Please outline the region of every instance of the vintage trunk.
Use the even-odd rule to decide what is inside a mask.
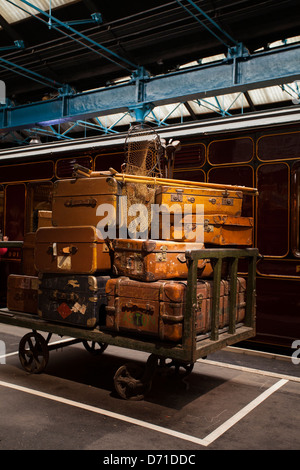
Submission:
[[[184,205],[187,212],[194,213],[194,214],[199,211],[197,205],[203,205],[204,217],[208,214],[217,214],[228,215],[237,217],[241,216],[243,197],[243,193],[239,191],[224,189],[225,190],[217,189],[201,188],[197,189],[191,188],[176,188],[165,186],[160,186],[156,192],[155,203],[166,207],[177,212],[184,214]],[[160,209],[164,211],[163,207]]]
[[[97,208],[103,204],[108,204],[112,206],[116,212],[110,223],[119,223],[118,219],[118,199],[121,194],[121,184],[112,177],[105,176],[94,178],[83,178],[59,180],[54,183],[52,210],[52,224],[57,227],[64,226],[97,226],[101,219],[101,214],[97,215]]]
[[[36,233],[36,241],[34,257],[35,266],[38,271],[43,273],[70,274],[92,274],[98,271],[103,272],[111,269],[111,262],[110,253],[105,241],[98,239],[95,227],[89,226],[75,227],[50,227],[40,228]]]
[[[92,328],[96,325],[105,322],[105,309],[106,301],[105,286],[110,277],[106,276],[72,275],[62,275],[40,274],[39,279],[38,302],[38,313],[40,317],[47,321],[53,321],[88,328]]]
[[[182,338],[186,299],[187,281],[158,281],[147,283],[130,279],[126,277],[112,278],[106,283],[107,304],[106,327],[111,330],[140,335],[151,335],[166,341],[180,342]],[[197,303],[195,311],[195,320],[196,334],[204,334],[210,331],[211,323],[213,281],[203,280],[197,280]],[[220,287],[219,322],[220,329],[229,323],[228,312],[228,281],[222,280]]]
[[[9,310],[13,310],[27,313],[36,314],[38,313],[38,277],[34,276],[24,275],[16,275],[12,274],[8,276],[7,285],[7,307]]]
[[[189,214],[175,222],[174,217],[170,216],[170,233],[162,229],[164,219],[160,219],[160,237],[162,240],[165,232],[167,235],[167,239],[177,241],[185,241],[193,242],[201,239],[206,246],[253,246],[253,218],[245,217],[236,217],[218,214],[207,214],[197,224],[196,215]]]
[[[203,243],[189,243],[169,241],[135,239],[117,239],[112,241],[113,251],[113,271],[115,275],[122,276],[127,276],[139,280],[149,282],[162,279],[181,278],[187,278],[188,270],[187,261],[185,257],[185,251],[189,249],[203,249]],[[210,275],[211,271],[211,265],[205,260],[199,264],[199,274],[206,270]]]
[[[24,240],[22,252],[22,272],[24,275],[31,276],[37,276],[37,271],[34,264],[34,254],[36,239],[36,232],[29,232],[25,235]]]

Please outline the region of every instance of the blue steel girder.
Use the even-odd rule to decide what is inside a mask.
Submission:
[[[26,0],[18,0],[23,4],[39,13],[40,16],[33,15],[31,11],[21,7],[20,5],[15,3],[11,0],[5,0],[9,3],[30,15],[35,17],[35,18],[43,23],[48,27],[52,28],[76,42],[82,45],[90,50],[122,68],[131,71],[137,68],[138,66],[127,59],[120,56],[111,50],[100,44],[89,37],[78,31],[66,22],[61,21],[52,15],[50,9],[50,14],[30,2]],[[48,22],[42,18],[45,17],[48,21]],[[65,28],[68,32],[64,31]],[[76,36],[80,38],[79,40]]]
[[[14,107],[9,105],[0,107],[0,128],[7,129],[28,128],[66,121],[85,120],[92,117],[127,112],[128,110],[162,105],[170,103],[175,103],[232,93],[243,92],[247,90],[293,82],[300,79],[300,45],[293,45],[254,54],[247,57],[236,58],[235,61],[227,59],[222,62],[212,63],[195,67],[183,69],[173,73],[153,77],[149,76],[134,78],[125,83],[86,92],[61,95],[53,99]],[[141,81],[143,85],[142,102],[141,99]]]

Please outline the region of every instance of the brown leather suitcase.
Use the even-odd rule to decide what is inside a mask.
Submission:
[[[7,308],[10,310],[34,314],[38,313],[38,276],[34,276],[16,275],[12,274],[8,276],[7,285]]]
[[[188,209],[190,213],[196,213],[198,203],[203,205],[204,215],[211,214],[221,214],[239,217],[241,216],[243,197],[243,193],[240,191],[224,189],[196,188],[178,188],[167,186],[161,186],[156,190],[155,203],[161,206],[165,206],[171,210],[172,206],[176,212],[179,211],[184,215],[184,205],[186,205],[186,212]]]
[[[236,307],[236,324],[240,323],[244,320],[245,316],[246,298],[245,300],[246,286],[246,279],[239,277],[237,279],[237,284]],[[223,326],[223,327],[229,324],[229,305],[230,285],[228,281],[225,281],[224,290],[224,295],[223,316],[220,322],[220,327]]]
[[[34,253],[36,238],[36,232],[29,232],[24,236],[24,240],[22,252],[22,272],[24,275],[31,276],[37,276],[37,271],[34,264]]]
[[[96,232],[96,228],[92,226],[77,226],[75,227],[46,227],[38,229],[36,233],[36,242],[34,256],[34,260],[35,266],[38,272],[45,273],[92,274],[98,271],[103,272],[111,269],[111,262],[110,253],[105,241],[98,239]]]
[[[196,230],[199,226],[199,232],[206,247],[207,246],[253,246],[253,239],[254,225],[253,218],[247,217],[236,217],[218,214],[206,214],[199,224],[196,224],[196,217],[192,214],[188,214],[180,220],[179,220],[177,224],[174,223],[174,217],[171,217],[170,234],[169,240],[180,241],[187,241],[194,242],[196,238]],[[160,224],[160,239],[163,235],[162,224]]]
[[[134,279],[149,282],[162,279],[183,278],[187,278],[188,268],[184,252],[188,249],[203,249],[203,243],[189,243],[169,241],[135,239],[116,239],[112,241],[113,253],[113,273],[117,276],[127,276]],[[199,261],[199,270],[205,271],[207,260]]]
[[[83,178],[59,180],[54,183],[52,209],[52,224],[57,227],[66,226],[96,226],[101,219],[101,215],[97,215],[97,208],[102,204],[110,204],[116,209],[116,218],[118,218],[118,198],[122,193],[121,184],[112,177],[106,176],[94,178]],[[120,222],[117,219],[117,224]]]
[[[106,327],[111,330],[142,335],[146,335],[154,336],[162,340],[177,342],[181,341],[183,328],[183,319],[185,306],[186,288],[186,281],[171,281],[165,280],[148,283],[131,279],[127,277],[111,278],[106,284],[107,302]],[[196,326],[197,332],[202,332],[206,331],[208,320],[208,314],[210,306],[211,284],[212,281],[198,281],[197,294],[198,299],[196,317]]]
[[[154,336],[162,340],[180,342],[182,338],[186,299],[187,281],[174,281],[162,280],[149,283],[133,280],[127,277],[109,279],[106,285],[107,302],[106,327],[111,330],[136,334]],[[199,279],[197,283],[197,306],[195,312],[195,318],[196,334],[204,334],[210,331],[211,325],[213,281]],[[220,292],[219,317],[219,328],[226,326],[229,321],[228,310],[229,306],[228,297],[228,281],[221,279]],[[243,319],[239,317],[239,322]]]

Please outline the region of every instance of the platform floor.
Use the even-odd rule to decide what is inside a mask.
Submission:
[[[294,364],[291,358],[238,349],[230,347],[197,361],[192,372],[184,381],[168,374],[156,374],[150,391],[143,401],[124,401],[114,392],[113,377],[116,370],[124,363],[133,360],[145,364],[148,354],[111,346],[99,357],[95,357],[86,351],[81,343],[51,352],[46,370],[41,374],[28,374],[22,369],[18,356],[18,346],[21,338],[28,330],[8,325],[0,325],[0,343],[2,347],[0,359],[0,450],[88,450],[111,451],[106,454],[113,457],[115,452],[144,450],[154,456],[167,450],[173,450],[180,453],[205,450],[300,450],[300,364]],[[51,342],[63,340],[59,337],[52,337]]]

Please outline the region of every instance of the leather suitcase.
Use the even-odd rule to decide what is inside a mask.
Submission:
[[[38,314],[38,277],[34,276],[18,275],[12,274],[8,276],[7,285],[7,308],[10,310],[34,314]]]
[[[118,218],[118,198],[121,194],[121,184],[112,177],[104,176],[106,177],[88,178],[83,178],[59,180],[54,183],[52,209],[52,225],[57,227],[66,226],[97,226],[102,217],[96,214],[98,206],[102,204],[111,204],[116,210],[116,218]],[[119,222],[112,219],[112,223]]]
[[[106,329],[138,335],[154,336],[162,340],[176,342],[180,342],[182,338],[185,309],[187,281],[174,281],[162,280],[149,283],[133,280],[127,277],[111,278],[106,285],[107,304],[106,309]],[[197,306],[195,312],[196,335],[207,334],[211,329],[213,281],[199,279],[197,283]],[[220,290],[219,317],[219,329],[229,325],[229,282],[221,279]],[[237,294],[236,323],[242,322],[245,315],[245,306],[244,297],[246,282],[243,278],[238,278],[239,285]]]
[[[254,227],[253,218],[245,217],[238,217],[216,214],[209,214],[204,216],[202,223],[203,229],[203,239],[205,246],[253,246],[253,235]],[[196,230],[195,216],[192,214],[188,214],[180,221],[178,225],[171,224],[170,229],[170,240],[179,241],[187,241],[194,242],[196,238],[195,230]],[[162,238],[163,232],[161,226],[160,229],[160,234]]]
[[[172,281],[164,280],[147,283],[130,279],[127,277],[111,278],[106,284],[107,304],[106,327],[112,330],[143,335],[149,335],[154,336],[162,340],[180,342],[182,337],[186,297],[187,281]],[[197,303],[195,324],[197,334],[207,333],[211,327],[211,322],[210,318],[212,306],[212,291],[213,281],[203,280],[197,280]],[[219,321],[221,326],[224,318],[224,308],[228,305],[225,301],[226,281],[222,281],[220,288],[220,300]]]
[[[22,272],[24,275],[31,276],[37,276],[38,273],[34,265],[34,253],[36,238],[36,232],[29,232],[24,236],[24,240],[22,252]]]
[[[98,324],[105,323],[105,310],[106,300],[105,287],[107,282],[110,278],[109,276],[67,275],[40,274],[39,279],[38,302],[38,313],[41,318],[47,321],[53,321],[88,328],[93,328]]]
[[[112,241],[113,257],[113,273],[117,276],[127,276],[134,279],[149,282],[162,279],[181,278],[187,278],[188,270],[185,255],[186,249],[203,249],[203,243],[189,243],[169,241],[135,239],[116,239]],[[201,270],[205,272],[207,261],[202,259],[199,263],[199,274]]]
[[[237,279],[237,286],[236,309],[236,323],[240,323],[244,320],[245,316],[246,301],[245,297],[246,289],[246,279],[239,277]],[[229,325],[229,305],[230,285],[228,281],[225,281],[224,290],[224,296],[223,317],[219,327]]]
[[[35,266],[38,272],[46,273],[67,274],[92,274],[98,271],[103,272],[111,269],[111,262],[110,253],[105,241],[98,239],[96,232],[96,228],[91,226],[80,226],[76,227],[46,227],[38,229],[36,233],[36,242],[34,254],[34,260]]]
[[[166,186],[161,186],[156,190],[155,203],[162,206],[166,206],[171,210],[172,206],[178,211],[182,212],[184,215],[184,205],[186,205],[186,209],[191,213],[196,213],[197,208],[196,204],[203,204],[204,216],[208,214],[219,214],[240,217],[242,209],[243,195],[242,191],[202,188],[197,189],[191,188],[178,188]]]

